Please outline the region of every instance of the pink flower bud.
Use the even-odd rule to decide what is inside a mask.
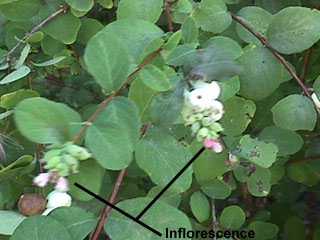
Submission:
[[[208,149],[210,149],[217,153],[221,153],[222,152],[224,148],[222,144],[219,140],[209,139],[205,139],[203,143],[204,147]]]
[[[58,191],[63,192],[67,192],[69,189],[69,184],[67,179],[63,177],[60,177],[57,181],[56,186],[55,184],[55,189]]]
[[[33,179],[33,182],[36,186],[41,187],[45,187],[48,183],[50,179],[51,175],[51,173],[40,173],[38,176]]]

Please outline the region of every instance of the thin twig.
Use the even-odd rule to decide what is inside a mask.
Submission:
[[[165,0],[165,12],[167,20],[168,26],[168,28],[169,32],[173,32],[173,30],[174,32],[173,21],[171,13],[172,2],[168,0]]]
[[[109,96],[102,102],[101,102],[96,110],[89,118],[84,126],[80,130],[78,134],[73,138],[73,142],[75,143],[80,141],[91,124],[96,120],[99,115],[107,106],[113,98],[119,94],[128,85],[129,85],[134,78],[136,74],[140,72],[143,68],[154,60],[161,52],[162,48],[158,49],[146,57],[144,61],[138,66],[136,70],[129,75],[127,79],[118,90]],[[112,209],[108,207],[103,209],[101,214],[96,228],[90,239],[93,240],[97,240],[103,229],[103,227],[108,218],[109,214]],[[112,194],[108,202],[114,203],[127,170],[123,169],[119,174],[116,182],[114,186]],[[142,131],[141,135],[144,135],[147,128],[146,126]]]
[[[320,156],[311,156],[313,157],[309,157],[301,159],[292,159],[288,161],[288,163],[293,164],[300,164],[312,161],[315,161],[320,160]]]
[[[290,74],[297,82],[300,86],[305,94],[310,98],[311,98],[311,94],[307,86],[305,86],[304,82],[299,77],[296,73],[295,71],[289,64],[281,54],[280,54],[270,45],[265,36],[264,36],[250,27],[250,25],[242,18],[232,13],[231,14],[232,18],[238,23],[241,25],[258,39],[264,46],[268,48],[271,52],[286,69]]]
[[[217,220],[216,213],[215,202],[213,198],[211,201],[212,217],[212,229],[215,233],[218,230],[219,226],[219,224]],[[216,240],[216,236],[212,239]]]
[[[45,19],[31,29],[31,31],[26,33],[23,37],[6,55],[6,59],[9,60],[10,57],[20,45],[26,41],[31,35],[38,31],[42,28],[47,24],[53,20],[57,17],[61,15],[66,13],[68,9],[68,6],[66,5],[62,5],[57,11],[53,13]]]
[[[309,70],[311,57],[313,50],[313,48],[310,48],[306,53],[304,58],[303,69],[302,73],[300,77],[303,82],[305,82],[307,75]]]
[[[96,228],[90,239],[93,240],[97,240],[103,229],[107,219],[110,214],[112,209],[110,206],[106,206],[102,211],[100,215],[98,223]],[[115,183],[111,196],[108,201],[113,204],[115,203],[118,193],[122,184],[124,178],[126,174],[126,169],[124,169],[120,171],[120,172]]]
[[[104,208],[101,213],[99,219],[97,226],[95,230],[92,234],[90,240],[97,240],[103,229],[103,228],[107,221],[110,214],[110,212],[112,209],[112,208],[108,206]],[[114,204],[116,200],[116,198],[120,189],[120,187],[126,174],[126,169],[123,169],[119,174],[116,181],[112,194],[109,200],[110,203]],[[147,131],[149,127],[149,125],[148,124],[144,124],[141,129],[140,132],[140,139],[143,138]]]
[[[99,115],[106,107],[113,98],[120,94],[121,91],[128,85],[129,85],[134,78],[137,73],[141,71],[144,67],[154,60],[159,54],[162,48],[160,48],[148,56],[147,56],[145,60],[138,66],[136,70],[129,75],[127,79],[121,87],[116,91],[109,96],[103,101],[101,102],[96,110],[89,118],[86,122],[88,124],[86,124],[82,127],[77,135],[73,138],[73,142],[76,143],[80,141],[91,124],[96,120]]]

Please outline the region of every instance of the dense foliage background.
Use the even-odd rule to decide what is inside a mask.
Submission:
[[[222,91],[219,99],[223,104],[225,113],[220,122],[224,129],[221,135],[225,151],[217,153],[207,150],[198,157],[194,163],[141,219],[161,232],[166,228],[209,229],[250,229],[255,231],[257,240],[285,239],[289,240],[320,239],[320,221],[319,214],[320,146],[318,114],[320,108],[319,47],[317,43],[320,38],[320,1],[315,0],[98,0],[0,0],[0,221],[0,239],[42,239],[78,240],[83,239],[141,240],[158,239],[156,235],[106,207],[73,185],[76,181],[133,214],[138,214],[146,205],[174,176],[202,146],[193,136],[182,120],[183,91],[188,88],[188,81],[197,79],[218,81]],[[38,174],[46,171],[42,159],[49,150],[70,142],[85,147],[93,156],[82,162],[73,171],[64,173],[69,181],[72,206],[57,208],[47,216],[41,215],[45,205],[44,200],[52,190],[52,184],[40,189],[32,183]]]

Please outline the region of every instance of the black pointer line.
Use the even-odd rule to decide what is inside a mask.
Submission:
[[[203,146],[189,161],[172,179],[151,201],[141,212],[136,218],[136,219],[140,219],[146,212],[149,208],[151,208],[154,203],[166,192],[175,181],[179,178],[194,161],[200,156],[205,149]]]
[[[160,232],[154,229],[148,225],[139,220],[147,211],[170,187],[186,170],[202,153],[205,149],[203,146],[190,160],[173,178],[151,201],[140,213],[137,217],[134,217],[128,213],[109,202],[107,201],[103,198],[87,189],[81,185],[77,183],[73,184],[88,194],[93,196],[94,197],[112,208],[116,210],[125,216],[137,223],[151,231],[157,235],[161,237],[162,235]]]
[[[74,185],[88,194],[94,197],[98,200],[104,203],[130,219],[135,222],[139,224],[147,229],[151,231],[155,234],[161,237],[162,235],[160,232],[148,225],[131,215],[125,211],[121,209],[109,202],[104,199],[98,195],[92,192],[83,186],[77,183],[74,183]]]

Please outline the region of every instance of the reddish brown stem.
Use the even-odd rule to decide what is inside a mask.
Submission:
[[[309,90],[305,85],[303,81],[299,77],[296,73],[295,71],[289,64],[281,54],[280,54],[270,45],[265,36],[264,36],[250,27],[250,25],[242,18],[231,13],[232,18],[238,23],[251,33],[253,35],[267,48],[271,51],[271,52],[277,59],[286,69],[289,73],[297,82],[300,86],[305,94],[309,97],[311,97],[311,92],[310,94]]]
[[[313,50],[311,47],[306,53],[304,59],[303,69],[302,73],[300,77],[303,82],[305,82],[309,69],[311,56],[313,51]]]
[[[98,223],[96,228],[90,239],[91,240],[97,240],[99,237],[110,214],[112,209],[109,205],[102,210],[102,211],[100,215]],[[124,178],[126,174],[126,169],[122,169],[124,170],[121,170],[118,176],[112,192],[111,196],[108,201],[113,204],[116,202],[116,199],[121,186]]]
[[[20,41],[7,53],[6,58],[9,59],[10,57],[21,44],[30,37],[30,36],[38,31],[50,22],[59,16],[66,13],[68,10],[68,5],[62,5],[59,9],[50,15],[45,19],[31,29],[31,31],[26,33],[23,37],[21,41]]]
[[[172,14],[171,16],[171,11],[172,3],[170,1],[166,0],[165,1],[165,12],[167,20],[168,26],[168,28],[169,32],[173,32],[174,30],[173,23]]]
[[[299,164],[305,163],[311,161],[315,161],[320,160],[320,156],[311,156],[313,157],[309,157],[301,159],[293,159],[289,161],[288,162],[288,163],[293,164],[297,164],[301,163]]]
[[[161,52],[162,48],[159,49],[147,56],[143,62],[138,66],[136,70],[129,75],[127,79],[119,89],[115,92],[109,96],[102,102],[99,105],[97,109],[89,118],[84,126],[80,130],[78,134],[73,138],[73,142],[79,142],[82,138],[89,127],[97,118],[101,112],[105,109],[112,99],[119,94],[125,87],[131,83],[137,73],[141,71],[144,67],[153,61]],[[101,214],[96,228],[90,239],[93,240],[97,240],[102,231],[105,224],[112,209],[109,207],[105,207]],[[123,169],[119,174],[116,182],[114,186],[113,191],[109,200],[109,202],[114,203],[115,201],[126,173],[126,169]],[[143,136],[147,128],[141,131]]]
[[[143,62],[138,66],[136,70],[129,75],[127,79],[124,83],[117,91],[113,93],[109,96],[103,101],[99,104],[97,109],[96,110],[89,118],[86,122],[86,124],[82,127],[77,135],[73,138],[73,142],[75,143],[80,142],[86,131],[92,123],[96,120],[99,115],[106,107],[109,103],[115,96],[119,95],[122,90],[128,85],[129,85],[134,78],[137,73],[141,71],[144,67],[150,63],[157,57],[161,50],[161,48],[160,48],[148,56],[147,56]]]

